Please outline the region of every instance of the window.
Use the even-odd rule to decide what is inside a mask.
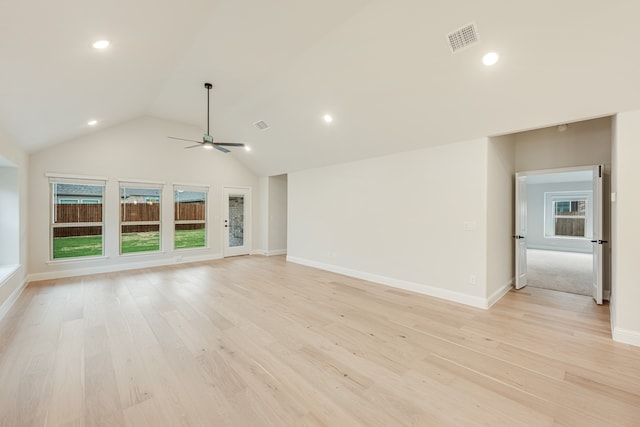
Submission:
[[[545,193],[545,204],[546,218],[545,233],[547,237],[589,238],[592,234],[591,217],[591,192],[586,191],[584,192],[565,192]]]
[[[205,187],[190,187],[175,185],[174,190],[174,245],[175,249],[197,248],[206,246],[206,213],[207,195],[208,189]]]
[[[51,200],[50,230],[51,242],[50,254],[52,260],[71,258],[102,256],[104,251],[104,214],[103,201],[106,179],[77,179],[49,176]],[[90,204],[80,203],[81,197],[89,197],[96,202]]]
[[[128,182],[120,182],[120,254],[160,251],[161,247],[161,198],[162,184],[152,184]]]

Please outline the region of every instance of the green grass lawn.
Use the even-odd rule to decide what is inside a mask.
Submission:
[[[102,236],[81,236],[77,237],[54,238],[53,245],[54,259],[88,256],[97,256],[102,255]]]
[[[81,236],[77,237],[54,238],[53,244],[54,259],[102,255],[102,236]],[[122,235],[121,250],[121,254],[151,251],[158,251],[160,247],[160,241],[159,232],[142,232],[140,233],[126,233]],[[205,247],[205,229],[199,229],[197,230],[177,230],[175,233],[175,249]]]
[[[174,247],[175,249],[190,248],[205,247],[205,229],[198,229],[194,230],[175,230],[175,238]]]
[[[123,254],[130,253],[156,251],[160,250],[160,235],[158,231],[152,231],[150,232],[123,233],[121,237],[121,253]]]

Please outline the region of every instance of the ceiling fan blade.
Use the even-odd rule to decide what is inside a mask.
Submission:
[[[204,146],[203,145],[203,144],[195,144],[197,145],[193,145],[185,147],[183,148],[188,149]]]
[[[218,142],[214,142],[214,145],[224,146],[237,147],[243,147],[246,145],[243,143],[232,143]]]
[[[219,144],[214,143],[214,148],[224,153],[228,153],[231,151],[227,149],[218,145]]]
[[[203,143],[200,141],[188,139],[181,138],[168,136],[170,137],[167,138],[178,140],[191,142],[195,142],[201,144]]]

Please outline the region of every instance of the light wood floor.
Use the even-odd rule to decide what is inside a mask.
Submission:
[[[640,350],[610,340],[608,306],[595,306],[590,298],[533,288],[510,292],[488,312],[285,262],[282,257],[253,257],[31,283],[0,325],[0,426],[247,426],[366,425],[379,426],[564,425],[585,426],[640,425]]]

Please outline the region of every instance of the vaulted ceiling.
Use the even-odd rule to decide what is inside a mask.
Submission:
[[[3,3],[0,15],[0,125],[28,151],[34,151],[148,114],[192,125],[197,130],[206,128],[206,94],[202,83],[212,81],[212,132],[216,140],[246,142],[254,150],[231,153],[259,175],[270,175],[492,135],[496,135],[639,109],[640,58],[638,54],[640,3],[636,0],[542,0],[525,2],[502,0],[430,0],[371,1],[367,0],[163,0],[60,1],[28,0]],[[449,47],[446,34],[472,22],[477,26],[479,42],[454,54]],[[480,58],[488,51],[498,51],[501,60],[491,68],[483,65]],[[92,42],[101,39],[111,40],[111,46],[102,52],[91,48]],[[253,123],[262,119],[271,127],[261,132]],[[329,125],[321,119],[328,112],[335,118]],[[188,138],[201,139],[202,133],[194,131]],[[96,118],[99,124],[91,128],[86,121]]]

